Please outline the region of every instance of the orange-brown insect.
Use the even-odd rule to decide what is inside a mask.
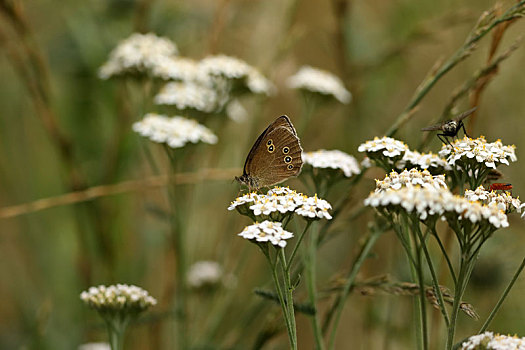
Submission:
[[[503,190],[512,190],[512,184],[508,183],[494,183],[490,185],[489,189],[490,191]]]

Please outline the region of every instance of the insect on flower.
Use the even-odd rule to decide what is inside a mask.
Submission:
[[[508,183],[494,183],[490,185],[489,189],[490,191],[503,190],[507,191],[508,190],[512,190],[512,184]]]
[[[464,134],[469,137],[466,132],[463,120],[470,115],[475,111],[477,107],[468,110],[455,117],[454,119],[449,120],[430,126],[421,129],[421,131],[443,131],[437,134],[438,137],[442,142],[450,145],[451,144],[447,137],[456,137],[460,129],[463,129]]]

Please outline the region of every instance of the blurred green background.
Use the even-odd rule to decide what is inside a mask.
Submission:
[[[14,1],[2,0],[0,22],[0,137],[0,209],[93,186],[145,178],[154,174],[146,163],[143,148],[151,145],[131,131],[131,124],[148,111],[138,101],[137,89],[127,90],[121,82],[98,80],[97,71],[118,41],[137,31],[152,32],[174,40],[182,56],[200,59],[216,52],[238,57],[261,70],[278,88],[277,94],[262,102],[250,98],[245,102],[252,118],[240,124],[226,119],[214,122],[220,143],[194,146],[193,152],[200,157],[194,168],[240,169],[256,135],[278,115],[287,114],[294,122],[301,119],[301,97],[284,83],[304,63],[328,70],[340,76],[354,96],[350,105],[331,104],[318,109],[301,138],[304,150],[340,149],[361,159],[356,146],[375,136],[383,136],[437,60],[449,57],[462,43],[482,12],[496,4],[490,0],[453,1],[407,0],[394,1],[310,0],[202,0],[186,1],[124,0]],[[95,284],[132,283],[147,289],[160,303],[128,332],[126,349],[165,349],[174,347],[173,319],[166,315],[170,302],[165,294],[174,281],[174,265],[168,241],[167,203],[162,187],[131,192],[0,219],[0,349],[74,349],[80,344],[106,338],[101,322],[79,299],[80,292]],[[240,188],[229,180],[202,181],[190,186],[193,197],[185,219],[188,230],[189,261],[217,260],[238,278],[237,288],[209,296],[198,295],[191,297],[191,338],[203,349],[250,349],[261,331],[276,321],[280,309],[252,294],[255,287],[269,286],[269,272],[256,248],[235,235],[249,222],[226,208]],[[518,162],[504,169],[504,181],[513,183],[515,196],[525,190],[520,157],[525,146],[523,116],[525,112],[524,48],[518,48],[502,65],[482,94],[472,134],[517,145]],[[391,295],[362,296],[355,292],[349,298],[338,335],[338,348],[367,349],[405,349],[414,345],[411,298]],[[458,339],[476,333],[524,255],[523,221],[515,214],[508,229],[501,230],[485,245],[466,297],[482,318],[479,322],[460,315]],[[441,79],[423,101],[412,119],[395,135],[415,149],[425,135],[418,130],[438,120],[453,91],[485,65],[491,38],[488,34],[473,54]],[[319,289],[327,287],[334,276],[347,270],[371,216],[369,212],[359,220],[334,226],[335,237],[319,251]],[[401,281],[409,279],[401,247],[390,232],[381,238],[361,272],[361,280],[384,274]],[[521,277],[490,330],[525,336],[525,306],[522,297],[525,285]],[[354,192],[354,208],[359,207],[381,171],[370,170]],[[502,52],[524,33],[525,21],[515,21],[505,33],[498,52]],[[308,319],[298,315],[299,348],[313,348]],[[285,333],[266,344],[268,349],[286,349]],[[441,143],[435,137],[424,151],[438,151]],[[62,141],[49,123],[50,114],[56,121]],[[468,97],[458,102],[460,110],[469,108]],[[286,184],[305,191],[297,179]],[[22,23],[11,20],[22,15]],[[515,2],[505,1],[503,9]]]

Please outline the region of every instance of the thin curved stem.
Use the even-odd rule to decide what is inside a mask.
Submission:
[[[327,331],[334,313],[335,315],[334,323],[331,330],[329,344],[329,349],[334,349],[336,334],[344,306],[348,296],[354,285],[354,282],[361,267],[378,238],[388,229],[383,226],[379,227],[375,226],[375,229],[373,229],[355,260],[349,273],[342,291],[338,298],[335,300],[326,316],[323,327],[323,332]]]
[[[315,311],[311,317],[312,325],[316,347],[317,350],[324,350],[325,348],[319,320],[319,315],[317,307],[316,277],[316,263],[317,247],[318,225],[315,225],[314,228],[310,234],[310,240],[308,246],[308,256],[306,261],[307,283],[307,288],[309,301]]]
[[[299,247],[306,233],[313,221],[309,220],[308,221],[295,246],[290,257],[287,267],[286,273],[289,273],[289,271],[292,265],[292,263],[297,253]]]
[[[441,312],[448,328],[450,322],[449,317],[446,309],[445,304],[441,290],[439,286],[439,281],[435,270],[432,261],[431,257],[425,243],[424,238],[419,228],[417,231],[418,237],[428,265],[432,278],[433,286]]]
[[[506,298],[513,286],[525,266],[525,258],[524,258],[515,273],[513,277],[504,291],[502,295],[481,328],[478,334],[485,332],[488,327],[495,316],[501,307]]]
[[[290,345],[293,350],[297,350],[297,339],[295,318],[295,314],[293,302],[293,292],[294,288],[292,285],[290,277],[289,266],[287,263],[284,249],[280,247],[279,251],[279,255],[282,269],[285,292],[286,311],[288,314],[289,321],[289,325]]]
[[[436,228],[432,228],[432,233],[436,240],[445,259],[452,278],[453,280],[454,286],[457,282],[457,279],[451,262],[447,252],[440,238],[435,229]]]

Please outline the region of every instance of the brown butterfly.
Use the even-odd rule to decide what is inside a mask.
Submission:
[[[302,157],[302,148],[295,129],[290,120],[286,115],[279,117],[265,129],[255,142],[250,151],[247,157],[244,165],[243,174],[239,177],[235,177],[236,180],[245,185],[251,190],[270,186],[284,181],[292,176],[297,176],[300,172],[303,164]]]

